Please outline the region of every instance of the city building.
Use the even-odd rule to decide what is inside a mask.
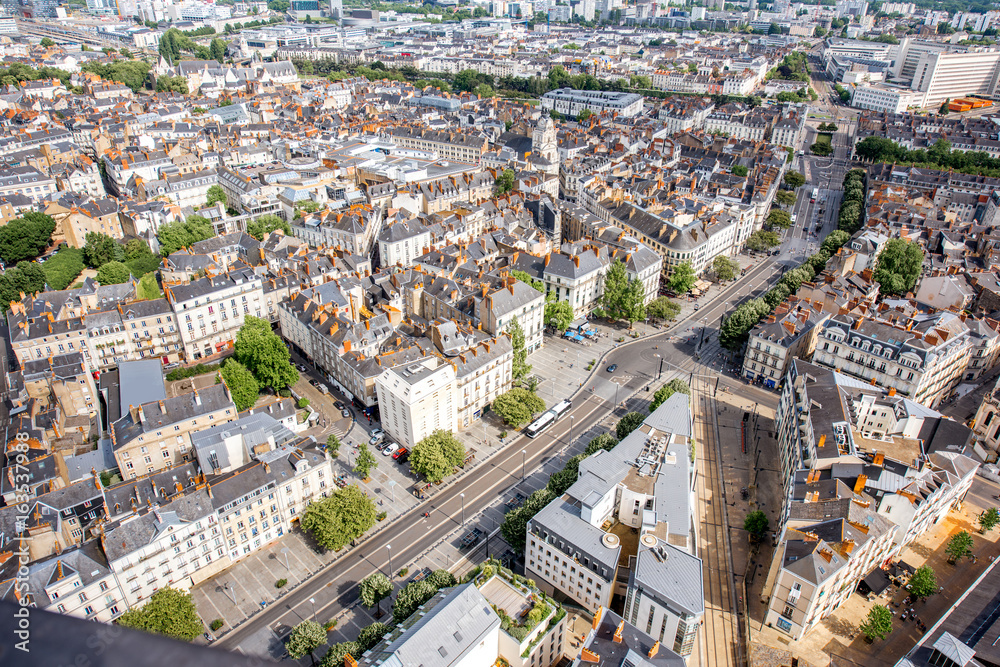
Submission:
[[[624,117],[631,117],[641,113],[643,106],[643,98],[641,94],[605,91],[584,91],[564,88],[545,93],[541,99],[542,108],[551,111],[574,117],[578,116],[582,111],[587,110],[595,114],[599,114],[605,111]]]
[[[455,394],[456,388],[456,369],[452,364],[437,357],[431,356],[409,364],[385,370],[377,381],[378,400],[383,428],[388,436],[405,447],[410,448],[434,431],[441,429],[451,432],[457,422],[458,398]]]
[[[794,358],[810,359],[816,346],[817,333],[830,315],[815,304],[792,297],[778,306],[772,314],[751,330],[743,361],[743,374],[746,379],[758,382],[769,388],[778,387],[785,376],[789,365]]]
[[[610,608],[602,607],[595,612],[591,628],[584,639],[579,656],[572,662],[572,667],[585,667],[589,665],[615,666],[628,664],[637,667],[683,667],[686,663],[684,658],[667,648],[649,634],[615,614]]]

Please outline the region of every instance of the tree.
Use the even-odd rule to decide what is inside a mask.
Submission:
[[[650,318],[665,320],[672,320],[676,318],[680,311],[680,305],[665,296],[661,296],[651,302],[647,306],[647,313]]]
[[[560,496],[578,479],[579,463],[586,457],[583,453],[570,458],[561,470],[551,474],[545,487],[556,497]]]
[[[371,452],[367,443],[361,443],[359,449],[353,470],[361,479],[369,479],[371,470],[378,468],[378,460]]]
[[[593,116],[593,112],[589,109],[584,109],[579,113],[577,115],[577,122],[584,122],[589,119]]]
[[[950,97],[943,102],[939,108],[939,115],[947,115],[950,111],[949,109]]]
[[[805,184],[806,180],[803,174],[789,170],[784,176],[783,183],[791,189],[795,189]]]
[[[761,230],[757,230],[751,234],[746,243],[748,249],[759,252],[765,252],[770,250],[771,248],[776,247],[781,243],[780,239],[775,232]]]
[[[174,76],[165,75],[156,78],[156,92],[174,92],[186,95],[189,92],[187,80],[184,76]]]
[[[844,245],[850,238],[850,234],[842,230],[834,230],[825,237],[820,247],[822,250],[826,251],[831,255],[835,254],[836,250]]]
[[[207,206],[211,206],[217,202],[222,202],[225,206],[227,203],[227,197],[222,187],[216,184],[209,187],[206,194],[207,196]]]
[[[495,92],[491,86],[484,84],[480,84],[475,87],[473,92],[477,97],[482,98],[491,98],[495,96]]]
[[[717,255],[713,261],[713,269],[717,278],[720,282],[732,280],[736,277],[736,272],[740,266],[734,261],[723,255]]]
[[[834,151],[829,143],[820,142],[816,142],[810,146],[810,151],[814,154],[820,156],[828,156]]]
[[[394,624],[400,624],[436,593],[437,589],[431,581],[425,580],[411,582],[403,587],[397,595],[392,608]]]
[[[49,288],[55,290],[64,290],[74,281],[84,268],[83,255],[82,251],[76,248],[64,247],[58,251],[42,265],[45,281]]]
[[[252,407],[256,402],[259,396],[259,385],[253,374],[242,364],[234,358],[230,358],[225,363],[221,372],[222,377],[231,394],[238,411],[245,411]]]
[[[511,318],[506,330],[511,337],[511,341],[513,349],[512,375],[513,381],[519,383],[531,372],[532,366],[527,361],[527,353],[524,332],[516,316]]]
[[[609,317],[627,320],[631,324],[645,317],[644,291],[640,282],[636,279],[629,279],[625,264],[620,260],[615,260],[605,275],[603,290],[600,302],[602,307]]]
[[[739,350],[746,340],[750,331],[771,308],[763,298],[758,298],[742,304],[727,317],[720,327],[719,337],[720,345],[730,350]]]
[[[154,300],[159,299],[162,295],[156,275],[153,271],[142,276],[139,281],[136,290],[136,296],[138,300]]]
[[[287,235],[291,235],[291,229],[289,223],[278,216],[272,214],[268,214],[247,223],[247,233],[251,236],[259,241],[263,241],[265,237],[275,230],[280,229]]]
[[[919,599],[924,599],[937,592],[938,586],[934,571],[928,565],[923,565],[914,572],[910,579],[908,587],[910,594]]]
[[[44,48],[48,48],[54,46],[55,46],[55,42],[51,38],[45,37],[40,40],[40,46]]]
[[[140,608],[127,611],[116,620],[119,625],[157,634],[189,642],[204,632],[204,626],[198,615],[190,594],[168,587],[157,590],[152,594],[147,602]]]
[[[584,456],[589,456],[600,450],[610,451],[620,442],[610,433],[602,433],[591,440],[586,447],[584,451]]]
[[[732,167],[732,173],[737,176],[741,177],[745,177],[748,175],[749,171],[747,167],[742,165],[736,165]]]
[[[326,549],[339,550],[372,527],[376,520],[376,507],[374,501],[354,484],[334,491],[329,497],[313,501],[307,506],[302,515],[300,523],[302,529],[310,533],[319,545]]]
[[[504,423],[516,428],[531,421],[533,415],[544,410],[546,406],[543,400],[533,393],[524,388],[516,387],[495,398],[491,405],[491,410],[503,419]]]
[[[131,273],[127,265],[121,262],[113,261],[105,264],[98,269],[96,277],[97,282],[103,285],[118,284],[125,283],[131,277]]]
[[[161,250],[161,254],[165,257],[196,242],[210,238],[214,235],[211,222],[202,216],[190,216],[185,222],[177,221],[161,225],[157,231],[157,237]]]
[[[309,619],[301,622],[292,629],[286,641],[286,649],[290,657],[296,660],[312,653],[316,649],[327,642],[327,633],[323,626]]]
[[[991,530],[1000,522],[1000,513],[994,506],[985,511],[979,516],[978,521],[980,525],[980,532],[987,532]]]
[[[628,435],[642,424],[646,416],[639,412],[629,412],[620,419],[617,424],[615,434],[619,441],[624,440]]]
[[[88,232],[85,236],[85,244],[83,248],[83,257],[88,267],[96,269],[111,261],[123,262],[126,258],[125,249],[116,240],[106,234],[95,232]]]
[[[252,316],[247,316],[236,337],[234,348],[235,352],[234,357],[254,375],[259,385],[269,387],[277,391],[289,387],[298,380],[298,372],[290,362],[290,354],[287,346],[281,338],[273,332],[268,321]]]
[[[684,262],[675,267],[667,283],[669,288],[676,294],[684,294],[688,292],[697,280],[694,270],[689,262]]]
[[[879,255],[873,275],[873,279],[880,284],[880,291],[884,294],[892,294],[901,295],[911,290],[920,274],[924,257],[924,252],[916,242],[897,238],[888,241]]]
[[[654,395],[653,400],[650,406],[650,412],[652,412],[662,404],[674,394],[678,392],[690,396],[691,390],[687,383],[679,378],[675,378],[656,391]]]
[[[556,497],[546,488],[542,488],[531,494],[522,505],[506,513],[500,528],[502,536],[505,542],[518,552],[523,553],[526,539],[526,531],[527,523],[534,515]]]
[[[341,442],[336,434],[331,433],[328,437],[326,443],[326,451],[331,457],[335,457],[338,455]]]
[[[965,557],[971,554],[973,545],[973,538],[968,532],[963,530],[952,537],[948,543],[946,550],[948,557],[948,561],[953,564]]]
[[[209,50],[211,57],[220,63],[224,62],[227,46],[228,46],[226,42],[219,38],[215,38],[210,42]]]
[[[497,196],[505,194],[512,191],[515,185],[515,173],[510,169],[505,169],[496,177],[494,191]]]
[[[787,212],[777,209],[773,209],[767,217],[765,222],[772,228],[789,229],[792,224],[791,217]]]
[[[5,225],[0,227],[0,259],[8,266],[12,266],[24,260],[32,260],[36,258],[49,246],[56,224],[54,219],[41,213],[29,212]]]
[[[393,587],[391,582],[388,577],[380,572],[374,572],[360,582],[359,589],[359,596],[362,604],[369,608],[374,607],[391,594]]]
[[[779,204],[787,207],[794,206],[797,200],[797,196],[794,191],[780,190],[776,193],[775,198]]]
[[[417,443],[414,447],[410,456],[411,469],[415,472],[422,475],[430,482],[439,482],[455,468],[463,464],[465,460],[465,448],[450,430],[437,429]]]
[[[757,510],[748,513],[745,518],[744,524],[744,528],[749,534],[752,540],[759,541],[766,533],[769,527],[769,520],[767,516],[763,511]]]
[[[361,630],[356,641],[359,653],[364,653],[379,643],[383,637],[391,628],[389,625],[376,621]]]
[[[869,640],[882,640],[891,632],[893,615],[887,606],[881,605],[875,605],[869,611],[864,622],[859,626],[859,630],[868,637]]]
[[[545,305],[544,316],[545,324],[551,326],[560,332],[565,331],[574,320],[574,315],[572,307],[568,301],[556,300],[553,294],[552,300],[548,300]]]

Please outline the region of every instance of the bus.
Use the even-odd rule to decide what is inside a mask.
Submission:
[[[815,203],[819,193],[818,188],[813,188],[811,195],[811,199],[810,203]]]
[[[572,403],[568,400],[562,400],[544,413],[527,427],[524,432],[528,437],[533,438],[551,426],[570,410]]]

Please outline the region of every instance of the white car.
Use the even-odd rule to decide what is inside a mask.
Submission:
[[[368,441],[370,446],[376,446],[382,443],[384,439],[384,435],[381,433],[374,435]]]
[[[384,432],[382,428],[376,427],[372,429],[371,428],[370,435],[373,436],[379,436],[383,435]]]
[[[390,456],[395,453],[399,449],[399,445],[395,443],[390,443],[382,452],[383,456]]]

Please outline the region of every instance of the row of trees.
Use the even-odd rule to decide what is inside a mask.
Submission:
[[[918,149],[910,150],[884,137],[869,136],[858,142],[855,147],[855,153],[858,158],[866,161],[905,164],[912,164],[916,166],[956,171],[956,172],[989,176],[1000,176],[1000,159],[981,151],[974,152],[968,151],[952,150],[950,142],[946,139],[939,139],[928,149]]]
[[[161,36],[158,45],[158,51],[169,63],[174,63],[181,59],[182,52],[192,53],[198,60],[216,60],[221,64],[224,60],[228,43],[219,38],[212,39],[208,47],[197,43],[191,37],[215,34],[215,29],[208,27],[200,35],[193,31],[186,33],[176,28],[170,28]]]
[[[81,66],[81,70],[95,74],[105,80],[118,82],[126,86],[136,93],[145,86],[151,66],[142,60],[117,60],[107,63],[95,61],[88,62]]]
[[[744,303],[734,310],[726,319],[720,328],[720,344],[730,350],[738,350],[746,341],[752,328],[790,295],[795,293],[803,282],[811,280],[818,272],[822,271],[832,254],[851,237],[843,231],[836,230],[827,236],[818,251],[799,266],[785,273],[776,285],[762,296]]]
[[[843,182],[843,195],[838,216],[838,229],[852,235],[861,228],[865,194],[865,172],[861,169],[851,169],[845,176]]]

